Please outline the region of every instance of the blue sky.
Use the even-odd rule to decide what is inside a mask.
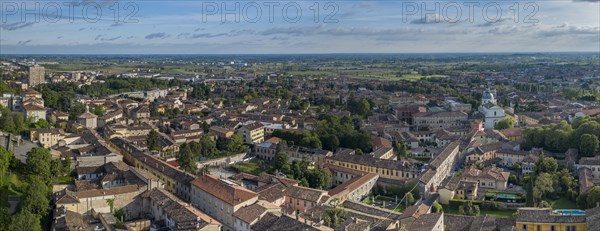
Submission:
[[[73,6],[64,5],[72,1],[17,1],[3,0],[0,6],[0,54],[247,54],[270,53],[337,53],[390,52],[394,53],[447,52],[523,52],[600,51],[600,4],[598,0],[512,1],[306,1],[281,2],[277,5],[268,1],[142,1],[119,1],[117,6],[115,1],[105,0],[84,0]],[[225,6],[230,14],[223,14]]]

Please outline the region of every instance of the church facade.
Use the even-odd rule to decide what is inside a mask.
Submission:
[[[477,109],[484,117],[484,129],[493,129],[496,123],[505,118],[505,112],[503,108],[497,105],[497,102],[492,91],[486,88],[482,95],[482,105]]]

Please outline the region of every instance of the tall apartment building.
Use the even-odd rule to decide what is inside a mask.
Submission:
[[[38,65],[29,67],[29,85],[31,86],[35,86],[37,85],[45,82],[45,68],[41,66],[36,66]]]

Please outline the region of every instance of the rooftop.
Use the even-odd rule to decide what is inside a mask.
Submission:
[[[214,176],[206,175],[202,175],[193,180],[191,184],[199,189],[208,193],[226,203],[232,205],[236,205],[249,200],[253,198],[258,197],[258,194],[233,183],[229,183],[225,180],[218,179]]]

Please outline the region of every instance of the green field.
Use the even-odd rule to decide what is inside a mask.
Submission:
[[[263,168],[261,168],[260,163],[258,160],[250,160],[252,161],[237,163],[229,167],[228,168],[233,171],[247,173],[255,175],[259,175],[263,172],[267,172],[267,169]]]
[[[572,201],[566,198],[561,198],[559,199],[554,201],[550,201],[551,207],[554,209],[577,209],[578,207],[575,202]]]

